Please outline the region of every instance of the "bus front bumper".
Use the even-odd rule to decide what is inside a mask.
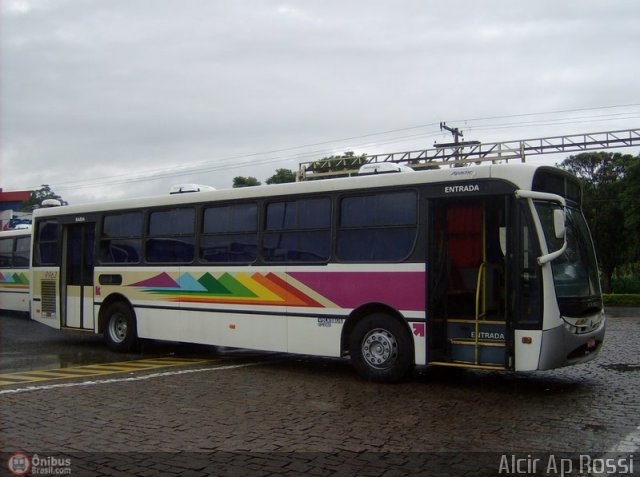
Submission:
[[[544,330],[542,334],[541,352],[539,358],[538,369],[543,370],[557,368],[570,365],[582,363],[593,359],[597,356],[602,346],[604,339],[606,324],[606,320],[603,314],[596,329],[588,333],[577,334],[563,325],[557,327],[549,330]]]

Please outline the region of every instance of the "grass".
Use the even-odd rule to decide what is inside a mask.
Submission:
[[[603,294],[603,300],[605,305],[612,306],[640,306],[640,294]]]

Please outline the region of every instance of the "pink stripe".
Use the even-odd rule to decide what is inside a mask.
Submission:
[[[370,302],[379,302],[384,303],[399,310],[425,311],[426,291],[425,272],[289,272],[289,275],[338,305],[342,308],[354,308]]]

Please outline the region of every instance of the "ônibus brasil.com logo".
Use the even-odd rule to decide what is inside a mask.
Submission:
[[[7,463],[8,470],[14,475],[19,476],[23,476],[29,473],[32,475],[71,475],[71,459],[67,457],[45,456],[34,454],[30,457],[25,452],[16,452],[9,457]]]
[[[31,462],[28,456],[23,453],[19,452],[13,454],[9,457],[7,465],[9,470],[13,475],[22,476],[27,474],[31,468]]]

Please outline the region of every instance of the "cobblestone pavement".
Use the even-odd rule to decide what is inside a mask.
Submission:
[[[640,309],[612,309],[605,345],[598,359],[586,364],[552,371],[513,374],[438,368],[417,371],[408,381],[394,386],[363,382],[344,360],[269,355],[238,359],[221,356],[203,365],[101,378],[92,381],[70,380],[61,385],[46,383],[16,392],[19,386],[0,387],[0,449],[4,463],[13,453],[22,452],[33,461],[52,464],[48,470],[59,471],[68,468],[72,475],[384,475],[561,475],[561,458],[572,458],[573,470],[567,475],[630,475],[622,460],[636,454],[635,475],[640,467]],[[579,459],[592,459],[591,464],[616,465],[616,473],[597,473],[598,467],[578,466]],[[549,457],[557,456],[555,474],[549,470]],[[38,344],[25,342],[33,354],[38,354]],[[514,466],[516,457],[522,465],[520,473]]]

